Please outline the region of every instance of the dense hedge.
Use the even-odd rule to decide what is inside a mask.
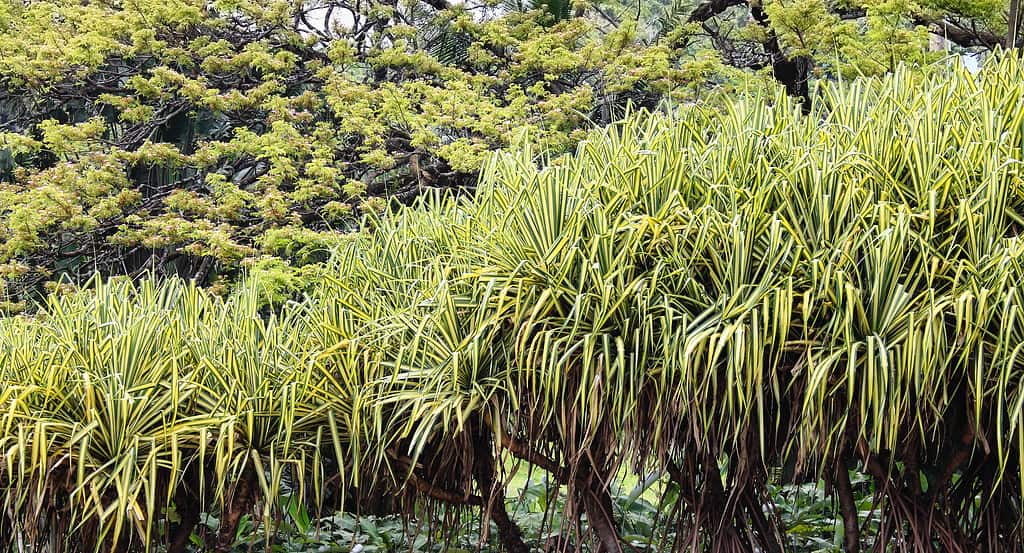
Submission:
[[[276,517],[278,489],[294,489],[311,508],[375,509],[383,491],[404,491],[427,504],[480,509],[498,526],[506,549],[528,550],[504,504],[505,458],[514,457],[545,469],[566,488],[568,520],[582,521],[593,552],[621,549],[607,486],[620,469],[664,471],[675,485],[664,509],[684,551],[780,551],[782,533],[766,492],[771,483],[825,479],[846,527],[847,551],[869,541],[878,549],[1021,551],[1021,476],[1024,326],[1021,153],[1024,142],[1024,63],[1010,57],[973,75],[958,67],[929,81],[904,73],[830,87],[809,116],[783,95],[730,104],[723,112],[690,107],[671,119],[640,114],[584,142],[576,155],[538,166],[528,146],[490,160],[475,198],[436,199],[388,218],[373,219],[338,252],[328,277],[307,298],[269,314],[261,310],[259,282],[226,301],[183,283],[108,283],[52,300],[37,316],[0,320],[0,484],[5,488],[0,533],[5,543],[63,541],[64,548],[139,548],[162,539],[180,551],[201,511],[219,513],[222,550],[243,512]],[[870,476],[882,522],[875,535],[859,537],[850,471]],[[176,516],[158,525],[171,504]]]
[[[1007,24],[1020,0],[647,0],[109,0],[0,1],[0,315],[26,310],[61,279],[86,280],[91,275],[174,275],[216,288],[235,284],[240,272],[274,272],[303,280],[306,267],[323,261],[337,242],[337,231],[357,225],[362,214],[411,203],[426,189],[473,191],[481,161],[525,129],[537,148],[567,152],[592,128],[618,120],[629,106],[652,108],[663,103],[707,103],[754,88],[779,85],[809,103],[816,81],[889,72],[901,62],[925,71],[950,50],[983,57],[1002,46],[1020,45],[1018,25]]]

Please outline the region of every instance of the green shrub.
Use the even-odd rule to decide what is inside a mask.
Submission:
[[[0,480],[6,492],[0,530],[5,542],[65,540],[66,548],[145,548],[153,541],[183,539],[204,511],[219,521],[210,546],[226,550],[246,513],[266,532],[299,501],[313,517],[339,506],[363,512],[417,514],[443,540],[458,532],[461,513],[476,512],[494,524],[501,546],[516,553],[528,551],[505,490],[519,463],[547,471],[562,499],[545,503],[562,514],[565,533],[594,552],[618,551],[632,532],[612,499],[611,482],[625,472],[665,474],[659,525],[679,548],[703,551],[782,550],[788,542],[783,521],[799,521],[800,514],[771,505],[781,486],[823,481],[851,552],[870,541],[877,550],[1020,550],[1024,318],[1020,154],[1024,140],[1024,62],[1009,56],[973,75],[961,68],[927,80],[908,72],[832,86],[809,116],[782,94],[731,103],[722,111],[696,107],[671,118],[641,113],[588,138],[573,155],[539,169],[529,146],[490,158],[474,198],[437,198],[374,223],[345,243],[306,297],[267,314],[255,284],[222,300],[185,284],[109,283],[52,299],[37,315],[0,320]],[[874,490],[870,517],[858,494]]]

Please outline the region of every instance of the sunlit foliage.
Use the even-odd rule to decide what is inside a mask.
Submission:
[[[1021,148],[1024,143],[1024,63],[1010,56],[974,75],[959,67],[928,79],[909,71],[827,87],[809,117],[783,93],[727,103],[724,110],[693,106],[673,117],[639,114],[585,139],[574,155],[539,166],[529,140],[487,162],[478,193],[473,198],[437,197],[388,217],[375,217],[336,250],[329,269],[303,300],[268,311],[266,295],[277,289],[256,279],[225,299],[181,282],[133,285],[121,281],[56,293],[36,315],[0,319],[0,535],[6,543],[51,543],[74,550],[145,548],[161,540],[180,552],[201,512],[215,513],[223,525],[208,547],[225,550],[245,512],[269,528],[282,509],[279,490],[286,488],[313,513],[340,506],[363,509],[384,497],[459,510],[477,509],[496,524],[505,549],[528,551],[503,496],[511,458],[545,470],[564,489],[563,519],[593,551],[619,551],[622,546],[608,483],[624,470],[665,473],[673,483],[663,505],[667,524],[677,524],[678,548],[695,551],[779,551],[783,534],[767,491],[782,482],[826,481],[846,529],[847,551],[858,551],[859,512],[852,499],[850,470],[863,474],[876,490],[875,547],[914,551],[1020,551],[1024,434],[1021,345],[1024,339]]]
[[[484,156],[526,132],[533,145],[551,153],[572,149],[588,128],[617,120],[627,108],[714,102],[722,96],[755,93],[777,81],[809,107],[813,80],[889,72],[901,61],[922,68],[943,55],[932,46],[939,35],[960,47],[988,50],[1005,34],[1002,6],[986,2],[921,5],[909,1],[848,3],[717,0],[705,2],[471,2],[450,4],[443,0],[136,0],[130,1],[0,1],[0,286],[0,311],[22,310],[47,286],[66,277],[77,284],[97,270],[105,275],[176,274],[224,289],[243,267],[284,271],[323,260],[364,213],[385,210],[392,200],[408,203],[429,188],[472,190]]]

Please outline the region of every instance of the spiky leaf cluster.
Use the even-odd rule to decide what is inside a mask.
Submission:
[[[610,481],[624,470],[663,472],[673,482],[664,505],[681,549],[693,551],[779,551],[783,533],[766,493],[771,483],[825,480],[846,528],[847,551],[859,550],[859,516],[851,491],[850,470],[870,479],[881,523],[871,541],[880,550],[1019,551],[1024,443],[1024,328],[1021,149],[1024,144],[1024,62],[1008,56],[973,74],[960,66],[928,79],[910,71],[828,87],[810,115],[783,93],[728,103],[725,110],[696,106],[669,117],[642,113],[587,138],[573,155],[541,164],[529,141],[489,160],[474,198],[439,197],[371,223],[336,252],[331,271],[308,298],[271,316],[260,310],[259,286],[237,299],[219,300],[188,286],[105,286],[53,299],[38,316],[0,320],[0,481],[4,488],[4,539],[51,538],[44,530],[62,524],[89,529],[106,545],[148,544],[154,528],[189,529],[183,521],[159,526],[169,507],[219,512],[227,522],[253,509],[271,521],[278,485],[299,488],[312,509],[344,492],[357,503],[384,490],[458,509],[478,509],[496,523],[507,550],[527,551],[503,498],[509,458],[546,470],[565,496],[566,520],[596,552],[622,548],[608,494]]]
[[[176,274],[219,286],[233,280],[240,268],[285,260],[296,266],[322,261],[339,239],[335,230],[351,229],[362,213],[384,210],[392,200],[408,203],[426,189],[472,189],[486,152],[506,146],[524,129],[538,148],[554,151],[571,149],[589,127],[618,119],[627,105],[652,108],[665,99],[677,103],[704,102],[776,80],[809,105],[813,78],[885,73],[902,61],[925,66],[940,55],[930,49],[939,35],[964,47],[987,49],[1001,42],[1002,7],[983,2],[927,5],[910,2],[745,2],[731,0],[673,4],[618,2],[448,2],[444,0],[258,0],[93,2],[4,0],[0,5],[0,274],[2,310],[24,309],[49,281],[82,281],[91,274]]]

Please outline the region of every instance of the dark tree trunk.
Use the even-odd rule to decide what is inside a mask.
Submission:
[[[811,59],[801,56],[790,58],[783,52],[777,37],[772,28],[770,19],[760,4],[751,3],[750,8],[752,17],[760,24],[768,28],[768,39],[764,46],[766,52],[770,55],[773,74],[777,81],[785,87],[787,94],[802,101],[802,109],[805,114],[810,113],[811,101],[809,91],[809,80],[811,65]]]
[[[493,503],[489,508],[490,519],[495,522],[498,529],[499,537],[503,547],[510,553],[529,553],[530,549],[523,540],[520,529],[511,518],[508,513],[504,502],[505,498],[504,493],[498,492],[493,499]]]
[[[257,485],[256,476],[252,467],[247,467],[235,484],[235,488],[229,499],[224,506],[217,535],[217,541],[215,550],[219,553],[226,553],[230,551],[236,535],[242,517],[250,511],[255,502],[255,494]]]
[[[194,530],[199,522],[202,508],[198,499],[189,490],[182,488],[174,495],[174,504],[176,512],[180,520],[178,526],[170,536],[167,553],[184,553]]]
[[[590,478],[590,482],[582,493],[583,506],[587,516],[591,531],[595,534],[598,539],[596,553],[621,553],[622,549],[614,517],[613,505],[607,488],[593,478]]]
[[[477,423],[474,430],[473,443],[473,475],[483,500],[483,509],[486,516],[495,523],[498,529],[498,536],[505,550],[511,553],[529,553],[530,549],[523,540],[521,530],[508,514],[505,503],[505,495],[503,485],[496,477],[494,457],[494,448],[486,431]]]
[[[802,107],[804,114],[809,113],[810,109],[809,78],[810,60],[805,57],[799,57],[791,59],[780,53],[772,53],[772,60],[773,75],[786,89],[787,93],[791,96],[802,100]]]
[[[849,553],[858,553],[860,549],[858,512],[848,471],[844,463],[840,462],[835,470],[834,484],[838,497],[844,525],[844,552]]]
[[[1007,49],[1012,49],[1017,47],[1020,43],[1019,33],[1021,24],[1020,0],[1010,0],[1009,4],[1008,21],[1008,31],[1005,45]]]
[[[622,553],[622,548],[618,528],[615,520],[613,505],[607,485],[607,479],[603,477],[601,471],[595,468],[594,464],[603,465],[599,459],[585,458],[578,468],[574,479],[575,495],[587,517],[590,529],[593,534],[597,539],[595,553]]]

